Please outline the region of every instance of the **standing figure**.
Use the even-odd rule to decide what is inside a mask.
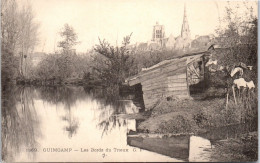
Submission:
[[[232,87],[234,99],[235,100],[235,104],[237,104],[237,102],[235,92],[235,88],[239,89],[238,90],[238,96],[240,97],[242,93],[242,97],[243,97],[245,90],[249,93],[248,96],[250,93],[251,92],[249,91],[254,90],[255,86],[253,80],[252,82],[250,73],[252,69],[252,66],[246,66],[244,63],[240,62],[239,65],[234,67],[231,71],[230,75],[233,79],[233,83]]]

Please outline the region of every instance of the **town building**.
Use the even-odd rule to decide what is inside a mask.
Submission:
[[[153,26],[153,32],[152,39],[151,41],[156,43],[160,45],[161,46],[163,46],[165,38],[165,30],[164,25],[159,25],[159,24],[157,21],[155,26]]]
[[[165,27],[157,22],[156,23],[153,27],[152,37],[151,41],[147,41],[146,43],[136,43],[135,46],[135,50],[138,51],[145,51],[164,50],[162,49],[171,50],[180,50],[185,52],[190,51],[197,51],[202,49],[203,50],[209,46],[216,42],[214,35],[197,36],[193,41],[191,38],[191,32],[189,27],[188,18],[186,10],[186,6],[185,4],[184,9],[183,20],[180,35],[176,37],[172,34],[168,37],[166,37],[165,32]]]

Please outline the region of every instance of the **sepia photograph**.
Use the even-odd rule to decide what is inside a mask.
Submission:
[[[1,0],[1,162],[7,163],[16,162],[251,162],[258,161],[258,0],[97,0]]]

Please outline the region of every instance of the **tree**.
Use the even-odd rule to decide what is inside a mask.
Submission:
[[[18,10],[18,6],[16,1],[14,0],[9,0],[11,1],[5,0],[4,0],[0,2],[2,7],[1,10],[1,25],[2,43],[2,49],[10,49],[8,50],[12,53],[14,53],[15,46],[17,42],[17,40],[19,33],[18,23],[19,25],[19,19],[17,19],[19,15]]]
[[[99,76],[103,81],[106,85],[114,85],[112,84],[118,85],[122,84],[124,82],[125,78],[129,76],[130,69],[133,64],[133,58],[130,57],[130,52],[127,48],[127,46],[130,42],[131,34],[125,37],[124,38],[121,47],[116,46],[118,47],[111,46],[108,42],[104,40],[102,41],[99,39],[100,44],[95,46],[94,50],[104,58],[99,60],[98,64],[94,68],[99,74]]]
[[[221,56],[220,61],[226,66],[232,67],[234,64],[238,64],[240,62],[253,66],[253,73],[252,78],[256,84],[257,70],[257,25],[258,19],[253,13],[253,9],[246,1],[241,4],[237,3],[236,8],[232,7],[234,5],[232,2],[232,6],[229,3],[226,7],[226,13],[224,18],[222,22],[227,25],[216,30],[220,38],[219,42],[222,46],[226,46],[229,50]],[[238,13],[243,9],[244,12],[241,14]]]
[[[39,42],[38,37],[38,33],[39,25],[34,19],[34,14],[32,8],[30,4],[25,4],[27,5],[23,6],[22,7],[19,14],[19,31],[20,31],[18,39],[18,46],[17,46],[20,56],[20,74],[24,77],[28,77],[28,66],[30,66],[30,64],[28,62],[29,55],[33,53],[34,48],[38,43]]]
[[[77,40],[78,38],[77,34],[75,32],[73,27],[68,25],[69,24],[65,24],[63,29],[61,30],[60,35],[63,39],[63,40],[59,42],[58,47],[61,47],[65,53],[67,53],[71,50],[74,45],[78,44]]]
[[[25,58],[28,56],[29,52],[32,52],[37,43],[38,39],[37,40],[38,25],[35,21],[33,12],[31,7],[29,3],[22,5],[24,6],[18,5],[17,0],[1,0],[2,7],[1,14],[1,24],[2,32],[1,30],[2,38],[2,59],[3,57],[2,63],[2,67],[6,69],[8,67],[13,68],[14,65],[5,65],[14,62],[9,62],[15,58],[19,57],[19,75],[24,78],[24,73],[26,69],[24,62]],[[10,59],[8,61],[4,59]],[[13,74],[18,74],[17,72]],[[10,56],[3,56],[8,55]],[[11,77],[14,78],[15,76]]]

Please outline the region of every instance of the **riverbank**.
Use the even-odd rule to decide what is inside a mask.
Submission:
[[[239,100],[237,106],[231,99],[229,102],[228,107],[226,107],[226,98],[216,98],[209,100],[192,100],[188,99],[184,100],[172,99],[160,99],[158,104],[152,109],[151,116],[146,120],[139,125],[138,128],[140,131],[152,133],[183,133],[185,134],[192,133],[196,134],[204,131],[209,127],[217,127],[226,126],[234,124],[238,124],[243,123],[254,120],[257,116],[253,117],[257,112],[257,100],[252,99],[251,103],[247,102],[248,107],[245,107],[244,102]]]
[[[236,138],[231,138],[223,140],[217,141],[214,146],[214,147],[211,152],[211,154],[210,161],[215,162],[254,162],[258,160],[258,133],[256,132],[249,132],[245,134],[241,134]]]
[[[214,98],[210,100],[193,100],[189,99],[185,100],[172,99],[172,98],[165,99],[160,99],[158,104],[152,109],[150,117],[148,118],[137,126],[137,130],[142,133],[159,134],[174,134],[205,135],[210,129],[231,126],[235,124],[241,124],[250,123],[249,130],[242,134],[236,135],[235,139],[227,137],[214,141],[215,146],[212,150],[212,161],[249,161],[253,161],[257,160],[257,150],[256,150],[258,142],[257,132],[251,132],[253,129],[257,130],[257,98],[252,98],[238,99],[238,106],[231,99],[226,107],[226,98]],[[227,128],[223,130],[229,131],[229,129]],[[216,131],[219,133],[223,131]],[[250,141],[244,141],[250,139]]]
[[[102,82],[99,80],[90,79],[78,78],[73,78],[65,79],[54,78],[50,79],[16,79],[16,84],[21,85],[25,85],[42,86],[49,86],[66,85],[83,86],[87,85],[90,86],[102,86]]]
[[[105,89],[111,87],[112,89],[117,88],[118,93],[123,96],[126,94],[137,92],[138,94],[138,89],[140,88],[125,86],[127,85],[116,85],[108,86],[103,83],[102,80],[98,79],[90,78],[74,78],[62,79],[56,78],[48,79],[42,80],[44,79],[22,79],[18,78],[14,80],[12,80],[13,85],[14,84],[25,86],[39,86],[37,87],[45,86],[49,87],[64,86],[82,86],[86,88],[92,88]]]

